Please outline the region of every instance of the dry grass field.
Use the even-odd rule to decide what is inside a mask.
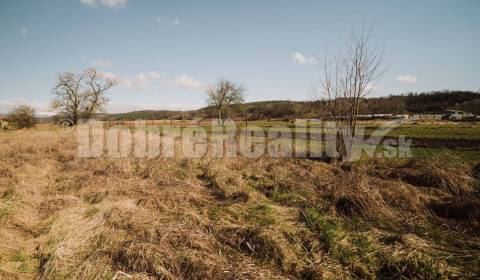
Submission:
[[[422,279],[477,279],[480,275],[480,208],[478,166],[472,166],[451,155],[444,155],[431,158],[381,161],[365,160],[348,166],[301,159],[196,159],[80,158],[76,156],[76,141],[73,134],[45,126],[36,129],[0,132],[0,279]]]

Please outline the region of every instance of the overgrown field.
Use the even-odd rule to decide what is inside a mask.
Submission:
[[[384,120],[373,120],[369,121],[359,121],[359,126],[363,131],[363,140],[365,145],[370,146],[372,141],[376,145],[384,140],[392,140],[397,144],[400,136],[408,139],[413,155],[418,158],[426,158],[447,152],[472,164],[480,164],[480,122],[460,122],[433,120],[402,120],[398,126],[393,120],[388,123]],[[286,121],[280,120],[235,121],[235,125],[229,123],[224,127],[218,127],[216,121],[208,120],[147,120],[146,124],[149,130],[162,129],[181,130],[185,132],[196,130],[200,127],[208,134],[221,133],[225,131],[238,133],[248,127],[249,131],[253,131],[262,134],[267,138],[268,134],[280,133],[280,138],[299,142],[315,142],[325,134],[324,123],[315,121],[305,122]],[[135,121],[105,121],[105,128],[119,125],[133,129],[135,125]],[[377,138],[379,134],[384,138]],[[372,137],[372,134],[378,135]]]
[[[52,129],[0,132],[0,279],[113,279],[129,279],[119,271],[137,279],[478,279],[480,275],[480,166],[466,163],[457,157],[442,153],[420,159],[388,160],[364,160],[348,166],[302,159],[201,159],[193,160],[171,159],[143,159],[77,158],[74,134]]]

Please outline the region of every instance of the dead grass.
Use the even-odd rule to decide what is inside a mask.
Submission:
[[[334,164],[298,159],[198,159],[84,159],[76,157],[74,136],[54,130],[43,129],[18,131],[0,135],[0,224],[0,279],[111,279],[120,271],[139,279],[411,279],[478,278],[479,272],[480,239],[478,235],[479,199],[475,188],[476,180],[468,166],[456,161],[363,162],[346,169]]]
[[[407,183],[420,187],[435,188],[453,195],[459,195],[466,196],[475,191],[475,183],[473,167],[466,163],[456,156],[449,153],[443,153],[424,159],[413,159],[390,163],[386,166],[381,166],[383,172],[382,177],[387,178],[397,178]],[[383,164],[384,162],[379,163]]]

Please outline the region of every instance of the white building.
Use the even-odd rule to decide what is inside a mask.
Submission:
[[[446,110],[446,116],[448,119],[459,120],[469,117],[473,117],[475,116],[471,113],[463,111],[455,110]]]

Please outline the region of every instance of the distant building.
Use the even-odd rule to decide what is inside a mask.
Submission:
[[[456,110],[446,110],[445,113],[445,117],[446,119],[457,120],[461,120],[467,118],[473,118],[475,117],[474,114],[468,112]]]
[[[405,114],[398,114],[400,115],[395,115],[394,118],[399,119],[413,119],[413,115]]]
[[[440,120],[445,117],[445,115],[439,114],[414,114],[412,117],[413,120]]]

